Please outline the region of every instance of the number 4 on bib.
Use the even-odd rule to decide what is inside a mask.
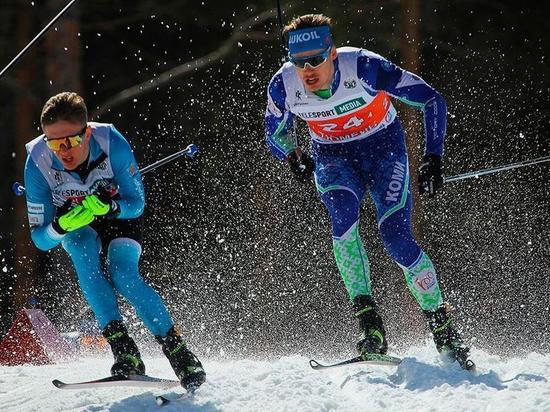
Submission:
[[[343,126],[344,131],[353,127],[358,127],[363,123],[363,119],[361,119],[357,117],[353,116],[355,117],[351,117]]]

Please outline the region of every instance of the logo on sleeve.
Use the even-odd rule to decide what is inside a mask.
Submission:
[[[30,226],[39,226],[43,225],[44,221],[44,215],[42,214],[33,214],[29,213],[28,216]]]
[[[27,208],[29,213],[36,213],[34,214],[44,213],[44,204],[38,203],[27,202]]]

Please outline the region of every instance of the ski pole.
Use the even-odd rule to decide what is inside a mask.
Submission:
[[[144,174],[154,170],[161,166],[170,162],[184,155],[192,159],[198,152],[198,148],[195,144],[190,144],[184,149],[180,151],[176,152],[145,167],[141,169],[139,173]]]
[[[18,60],[22,57],[22,56],[35,42],[39,40],[54,23],[76,2],[76,0],[71,0],[43,29],[30,41],[0,73],[0,79],[6,71]]]
[[[286,47],[284,39],[283,31],[284,27],[283,28],[282,13],[281,0],[277,0],[277,6],[278,20],[280,31],[281,43],[283,55],[283,61],[286,60]]]
[[[466,173],[461,174],[450,177],[444,179],[445,183],[456,181],[470,179],[468,178],[478,177],[483,175],[487,175],[504,171],[511,170],[527,166],[533,165],[550,161],[550,156],[546,156],[538,158],[535,159],[522,161],[506,165],[494,167]]]
[[[186,156],[192,158],[199,152],[198,147],[194,144],[190,144],[184,149],[180,151],[174,153],[147,166],[139,170],[141,174],[145,174],[158,168],[182,156]],[[12,186],[12,190],[16,196],[22,196],[25,192],[25,187],[18,182],[14,182]]]

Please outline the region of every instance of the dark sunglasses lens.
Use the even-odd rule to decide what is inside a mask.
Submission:
[[[323,63],[326,59],[327,58],[321,55],[319,56],[315,56],[310,58],[297,60],[292,60],[292,63],[296,66],[300,68],[305,68],[305,65],[308,64],[312,67],[315,67]]]
[[[317,57],[313,57],[307,62],[313,67],[315,67],[323,63],[326,59],[324,56],[315,56]]]

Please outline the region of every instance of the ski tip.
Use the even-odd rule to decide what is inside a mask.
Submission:
[[[317,362],[316,360],[312,359],[310,361],[309,359],[309,364],[311,368],[316,369],[320,368],[322,365]]]
[[[58,388],[62,388],[67,385],[66,384],[59,380],[55,379],[56,380],[52,380],[52,384]]]

